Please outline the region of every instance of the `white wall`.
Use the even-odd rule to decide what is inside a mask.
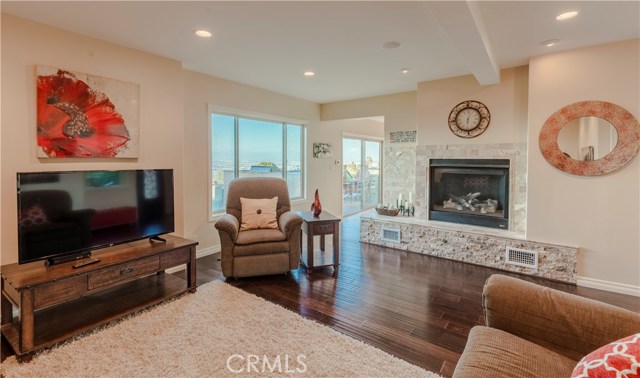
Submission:
[[[527,96],[528,66],[502,70],[500,83],[495,85],[481,86],[472,75],[418,83],[418,145],[482,144],[499,143],[525,143],[527,139]],[[477,100],[486,105],[491,115],[490,123],[484,133],[474,138],[464,139],[453,134],[448,125],[448,118],[451,111],[457,104],[467,100]]]
[[[324,121],[349,119],[380,116],[384,116],[384,132],[385,142],[389,141],[389,133],[393,131],[407,131],[416,130],[417,124],[417,92],[413,91],[354,100],[335,102],[322,105],[321,119]]]
[[[18,257],[17,245],[16,172],[64,170],[163,168],[174,168],[175,186],[176,233],[182,235],[183,227],[182,179],[183,173],[183,145],[182,70],[179,62],[155,56],[11,16],[2,13],[1,33],[2,51],[1,63],[2,77],[1,90],[2,116],[0,196],[2,204],[0,227],[2,238],[0,242],[2,264],[15,263]],[[46,65],[140,84],[140,159],[36,159],[36,92],[35,69],[36,64]]]
[[[617,171],[601,177],[586,177],[571,175],[555,169],[541,155],[538,145],[538,135],[547,118],[562,107],[578,101],[599,100],[611,102],[623,107],[640,120],[640,39],[587,48],[532,58],[530,62],[529,107],[529,155],[528,238],[580,247],[578,272],[583,284],[608,283],[625,286],[640,293],[640,158],[636,156],[628,165]]]

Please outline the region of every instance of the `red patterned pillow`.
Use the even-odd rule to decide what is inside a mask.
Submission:
[[[640,378],[640,333],[638,333],[613,342],[598,349],[585,356],[577,365],[570,378]]]
[[[26,209],[21,211],[20,223],[21,227],[27,227],[46,224],[50,223],[43,209],[38,205],[34,205]]]

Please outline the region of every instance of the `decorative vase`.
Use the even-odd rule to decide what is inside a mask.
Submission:
[[[311,205],[311,210],[313,213],[314,217],[318,217],[320,214],[322,210],[322,206],[319,199],[318,189],[316,189],[315,194],[315,200]]]

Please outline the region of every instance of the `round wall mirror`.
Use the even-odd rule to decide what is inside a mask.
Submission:
[[[581,117],[571,121],[564,125],[560,130],[557,139],[558,144],[561,151],[573,159],[581,161],[590,161],[597,160],[605,156],[614,150],[618,140],[617,132],[614,126],[609,122],[599,117]]]
[[[628,163],[636,154],[640,146],[640,125],[635,117],[625,109],[612,103],[600,101],[584,101],[565,106],[550,116],[542,127],[539,137],[540,150],[547,161],[556,168],[571,174],[593,176],[606,174],[616,170]]]

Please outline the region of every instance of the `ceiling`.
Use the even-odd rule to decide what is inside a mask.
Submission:
[[[96,2],[91,1],[41,2],[3,0],[0,4],[2,12],[180,61],[184,68],[319,103],[324,103],[415,90],[419,82],[471,74],[483,85],[499,83],[499,70],[527,64],[530,57],[571,49],[640,37],[640,1],[485,1],[475,2],[455,1],[441,2],[419,1],[309,1],[259,2],[183,1]],[[569,10],[579,11],[578,17],[560,22],[554,16]],[[207,29],[213,33],[213,38],[203,39],[194,35],[195,29]],[[381,46],[390,41],[400,42],[399,48],[386,49]],[[541,42],[552,39],[560,40],[554,47],[544,47]],[[302,76],[307,69],[316,72],[314,77]],[[407,74],[401,73],[401,68],[411,68]]]

